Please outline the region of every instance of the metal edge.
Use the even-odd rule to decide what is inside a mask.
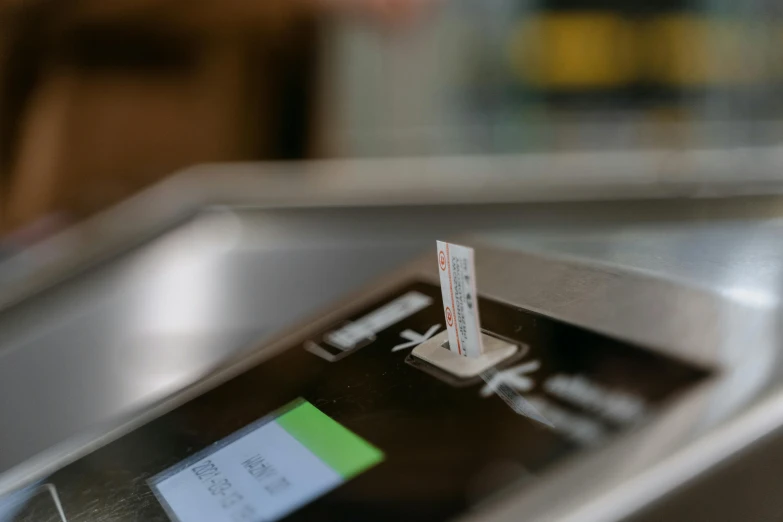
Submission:
[[[208,164],[183,170],[120,204],[50,238],[0,263],[0,278],[20,267],[45,263],[18,280],[0,280],[0,312],[78,272],[127,249],[210,206],[223,205],[271,208],[557,202],[613,201],[634,199],[717,198],[783,194],[783,181],[778,167],[783,164],[783,147],[746,147],[731,149],[658,150],[605,152],[538,153],[509,155],[311,161],[294,163]]]

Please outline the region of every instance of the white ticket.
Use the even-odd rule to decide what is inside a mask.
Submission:
[[[484,353],[481,338],[481,331],[478,308],[474,259],[474,253],[473,248],[437,241],[438,264],[445,317],[449,341],[449,348],[460,355],[468,357],[477,357]]]

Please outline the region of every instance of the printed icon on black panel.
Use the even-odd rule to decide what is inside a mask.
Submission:
[[[409,291],[403,295],[356,319],[342,323],[339,327],[325,333],[319,341],[309,340],[305,342],[304,347],[307,351],[330,362],[335,362],[360,349],[372,344],[376,339],[376,335],[382,331],[424,309],[433,303],[433,299],[425,294],[415,291]],[[408,341],[413,342],[418,338],[415,332],[406,330],[412,334]],[[434,334],[436,330],[428,335]]]

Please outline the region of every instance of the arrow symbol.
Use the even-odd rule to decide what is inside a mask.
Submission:
[[[392,348],[392,352],[395,352],[416,346],[431,338],[440,329],[440,325],[436,324],[429,328],[424,334],[420,334],[412,330],[407,329],[400,333],[400,336],[408,341],[397,345]]]
[[[517,391],[528,391],[532,389],[534,385],[534,381],[530,378],[524,375],[538,370],[540,366],[539,361],[533,361],[494,373],[481,390],[479,394],[483,397],[488,397],[495,393],[497,393],[501,386],[505,385]]]
[[[525,375],[539,369],[540,365],[539,361],[532,361],[499,372],[492,370],[483,373],[482,377],[486,383],[479,393],[483,397],[488,397],[495,393],[513,410],[518,414],[539,422],[553,429],[553,424],[547,419],[529,402],[522,397],[518,392],[531,390],[535,384],[533,380]]]

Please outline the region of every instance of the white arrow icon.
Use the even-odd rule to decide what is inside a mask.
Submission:
[[[540,363],[536,360],[513,367],[499,372],[492,370],[485,372],[482,376],[486,383],[479,393],[483,397],[488,397],[495,393],[517,413],[553,428],[553,424],[536,410],[536,408],[516,392],[531,390],[535,384],[533,380],[525,375],[539,369]]]
[[[533,361],[494,373],[480,392],[482,397],[488,397],[497,392],[502,385],[506,385],[517,391],[528,391],[532,389],[534,385],[534,381],[530,378],[525,376],[525,374],[531,373],[539,369],[540,365],[538,361]]]
[[[431,327],[423,334],[419,334],[413,330],[407,329],[400,333],[400,336],[408,341],[397,345],[392,348],[392,352],[396,352],[405,349],[414,347],[422,343],[432,337],[440,329],[440,325],[436,324]]]

